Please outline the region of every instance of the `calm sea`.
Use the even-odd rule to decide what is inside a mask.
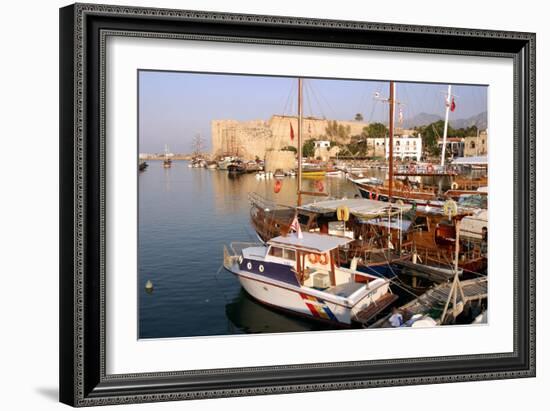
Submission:
[[[161,161],[150,161],[147,169],[139,174],[139,338],[157,338],[316,330],[327,329],[324,325],[283,315],[255,302],[242,290],[236,277],[222,268],[223,246],[233,241],[258,241],[249,221],[248,192],[256,192],[281,204],[294,205],[296,201],[296,178],[282,179],[282,190],[277,194],[273,193],[275,180],[257,180],[253,173],[232,178],[224,171],[188,167],[186,161],[175,161],[171,169],[163,169]],[[327,177],[322,180],[326,190],[334,197],[354,197],[357,193],[353,186],[343,178]],[[304,179],[304,189],[315,190],[315,180]],[[149,279],[155,288],[152,293],[145,292],[145,284]]]

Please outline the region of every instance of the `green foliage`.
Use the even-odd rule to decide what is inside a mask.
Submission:
[[[437,143],[439,139],[443,137],[444,131],[444,120],[440,120],[425,126],[415,128],[415,135],[421,134],[425,152],[431,155],[436,156],[440,155],[441,151]],[[447,135],[450,137],[464,137],[477,135],[477,127],[474,125],[466,128],[455,129],[450,126],[449,125]]]
[[[297,153],[297,148],[293,146],[286,146],[281,149],[283,151],[291,151],[295,153]]]
[[[364,134],[368,137],[371,138],[382,138],[387,136],[388,134],[388,130],[386,126],[384,124],[380,123],[372,123],[363,129]]]
[[[302,149],[302,153],[303,157],[313,157],[315,153],[315,139],[308,139],[303,145]]]
[[[336,120],[332,120],[334,121],[329,121],[325,131],[327,139],[332,140],[348,140],[351,132],[351,127],[338,124]]]
[[[357,113],[354,118],[354,120],[360,122],[364,120],[362,119],[364,119],[362,114],[361,113]]]

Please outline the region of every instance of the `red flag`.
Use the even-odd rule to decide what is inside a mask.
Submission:
[[[290,229],[295,231],[297,235],[297,237],[301,239],[303,237],[300,224],[297,218],[297,216],[295,216],[290,226]]]
[[[456,105],[454,97],[453,96],[450,107],[450,111],[452,112],[456,109]]]
[[[290,127],[290,137],[291,141],[294,140],[294,131],[292,125],[291,121],[290,123],[289,121]]]

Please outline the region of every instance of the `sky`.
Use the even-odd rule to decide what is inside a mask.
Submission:
[[[192,140],[199,132],[205,141],[207,151],[211,147],[210,126],[211,120],[229,119],[240,120],[267,120],[274,114],[297,115],[297,78],[283,77],[175,72],[139,71],[139,151],[148,153],[163,152],[165,143],[173,153],[188,153],[192,151]],[[388,105],[381,100],[389,95],[389,81],[326,79],[304,79],[303,93],[304,115],[339,120],[351,120],[360,112],[366,122],[388,122]],[[396,87],[396,100],[400,105],[405,120],[421,113],[444,115],[447,84],[397,82]],[[453,85],[452,90],[456,105],[455,111],[450,113],[450,119],[464,119],[487,110],[487,87],[480,85]]]

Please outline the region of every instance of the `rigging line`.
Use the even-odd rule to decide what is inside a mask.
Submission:
[[[285,118],[288,112],[290,116],[290,112],[292,109],[292,104],[295,88],[295,84],[294,80],[291,84],[291,85],[287,99],[284,107],[283,108],[282,117]],[[279,135],[284,122],[285,121],[280,121],[277,125],[273,131],[273,135]],[[271,142],[273,146],[273,139]]]
[[[358,104],[358,108],[357,112],[360,113],[362,113],[363,103],[366,98],[367,95],[369,90],[370,82],[366,81],[364,85],[365,86],[363,92],[360,96],[359,102]]]
[[[310,117],[314,117],[314,114],[311,103],[310,88],[309,82],[305,82],[304,93],[304,95],[307,108],[308,106],[309,111],[309,115]],[[307,116],[303,116],[306,118],[307,118]]]
[[[311,91],[312,94],[318,106],[322,116],[324,119],[328,119],[325,113],[324,112],[322,105],[319,100],[315,91],[313,87],[308,85],[310,87]]]
[[[331,112],[334,118],[333,118],[335,121],[336,117],[336,112],[331,105],[329,101],[328,101],[320,90],[317,90],[317,91],[321,98],[326,104],[328,108]]]

